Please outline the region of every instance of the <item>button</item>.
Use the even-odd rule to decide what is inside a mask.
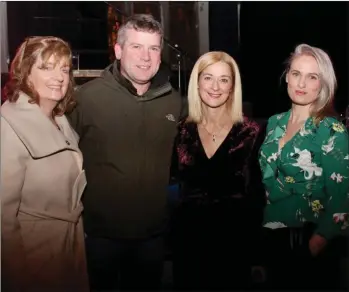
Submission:
[[[70,142],[66,140],[67,141],[65,141],[67,145],[70,145]]]

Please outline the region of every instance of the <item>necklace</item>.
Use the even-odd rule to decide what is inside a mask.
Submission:
[[[223,127],[216,133],[212,133],[207,130],[205,126],[202,126],[203,129],[211,136],[212,136],[212,140],[215,144],[216,143],[216,139],[218,135],[219,135],[223,128]]]

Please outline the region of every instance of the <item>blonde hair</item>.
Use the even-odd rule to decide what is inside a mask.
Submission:
[[[72,54],[69,44],[59,38],[51,36],[37,36],[27,38],[19,47],[11,64],[9,80],[5,86],[4,90],[5,98],[10,102],[16,102],[21,91],[27,94],[30,98],[29,102],[39,104],[40,100],[40,97],[36,90],[29,84],[28,79],[33,66],[38,59],[42,59],[44,65],[52,55],[55,57],[56,62],[65,58],[71,69],[69,73],[70,78],[66,95],[57,105],[53,111],[53,116],[62,115],[67,111],[73,108],[76,102],[73,100],[74,86],[75,84],[72,69]]]
[[[229,97],[229,106],[230,114],[233,124],[238,123],[243,121],[242,102],[242,92],[241,79],[239,69],[237,64],[233,58],[225,52],[217,51],[213,51],[205,54],[200,57],[195,64],[191,73],[188,89],[188,95],[189,113],[188,120],[196,123],[200,123],[203,117],[202,104],[201,98],[199,94],[198,85],[198,80],[202,72],[209,66],[219,62],[223,62],[229,65],[233,78],[233,89]]]
[[[321,120],[327,116],[335,116],[336,114],[333,106],[333,102],[335,93],[337,86],[337,81],[332,62],[328,54],[324,51],[322,49],[305,44],[299,44],[295,49],[291,56],[288,60],[287,65],[287,74],[289,71],[292,63],[297,57],[305,55],[313,57],[316,61],[319,67],[320,75],[321,88],[317,99],[314,103],[311,110],[311,116],[315,118],[315,122],[318,124]]]

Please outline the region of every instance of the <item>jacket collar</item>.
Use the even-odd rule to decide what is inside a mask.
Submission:
[[[152,78],[150,87],[149,87],[148,91],[141,96],[138,95],[136,89],[128,79],[123,76],[120,72],[120,62],[116,59],[113,64],[109,65],[102,74],[102,77],[110,80],[110,78],[117,81],[123,88],[136,97],[138,101],[146,101],[154,99],[159,97],[166,93],[170,92],[173,89],[169,81],[170,77],[170,73],[166,71],[164,67],[160,66],[159,70],[156,75]]]
[[[45,115],[41,110],[38,105],[29,103],[29,97],[22,92],[18,98],[17,102],[13,103],[6,101],[1,108],[1,115],[9,124],[13,129],[16,134],[25,146],[33,158],[42,158],[64,150],[79,151],[77,143],[78,139],[78,135],[74,132],[65,116],[57,117],[55,118],[62,131],[58,130]]]
[[[276,116],[276,120],[275,127],[268,133],[266,138],[265,143],[269,143],[274,141],[278,141],[285,133],[287,125],[288,122],[291,114],[291,110],[288,111]],[[304,127],[302,127],[300,131],[301,135],[310,134],[314,133],[316,126],[313,117],[309,117],[306,121],[304,125]]]

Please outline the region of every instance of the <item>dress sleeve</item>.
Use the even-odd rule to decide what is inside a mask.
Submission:
[[[25,178],[26,168],[26,162],[28,155],[27,150],[13,130],[4,118],[1,118],[1,208],[1,249],[2,255],[1,259],[2,263],[2,288],[6,287],[12,291],[16,291],[25,285],[23,279],[28,273],[26,270],[26,258],[22,241],[20,224],[17,217],[21,201],[21,193]]]
[[[323,208],[323,212],[320,213],[318,227],[315,233],[319,234],[327,239],[330,239],[337,235],[342,233],[349,225],[348,217],[349,203],[349,155],[348,134],[345,128],[340,122],[336,123],[334,121],[330,130],[330,134],[322,146],[322,152],[321,163],[323,167],[323,173],[325,184],[326,197]]]

